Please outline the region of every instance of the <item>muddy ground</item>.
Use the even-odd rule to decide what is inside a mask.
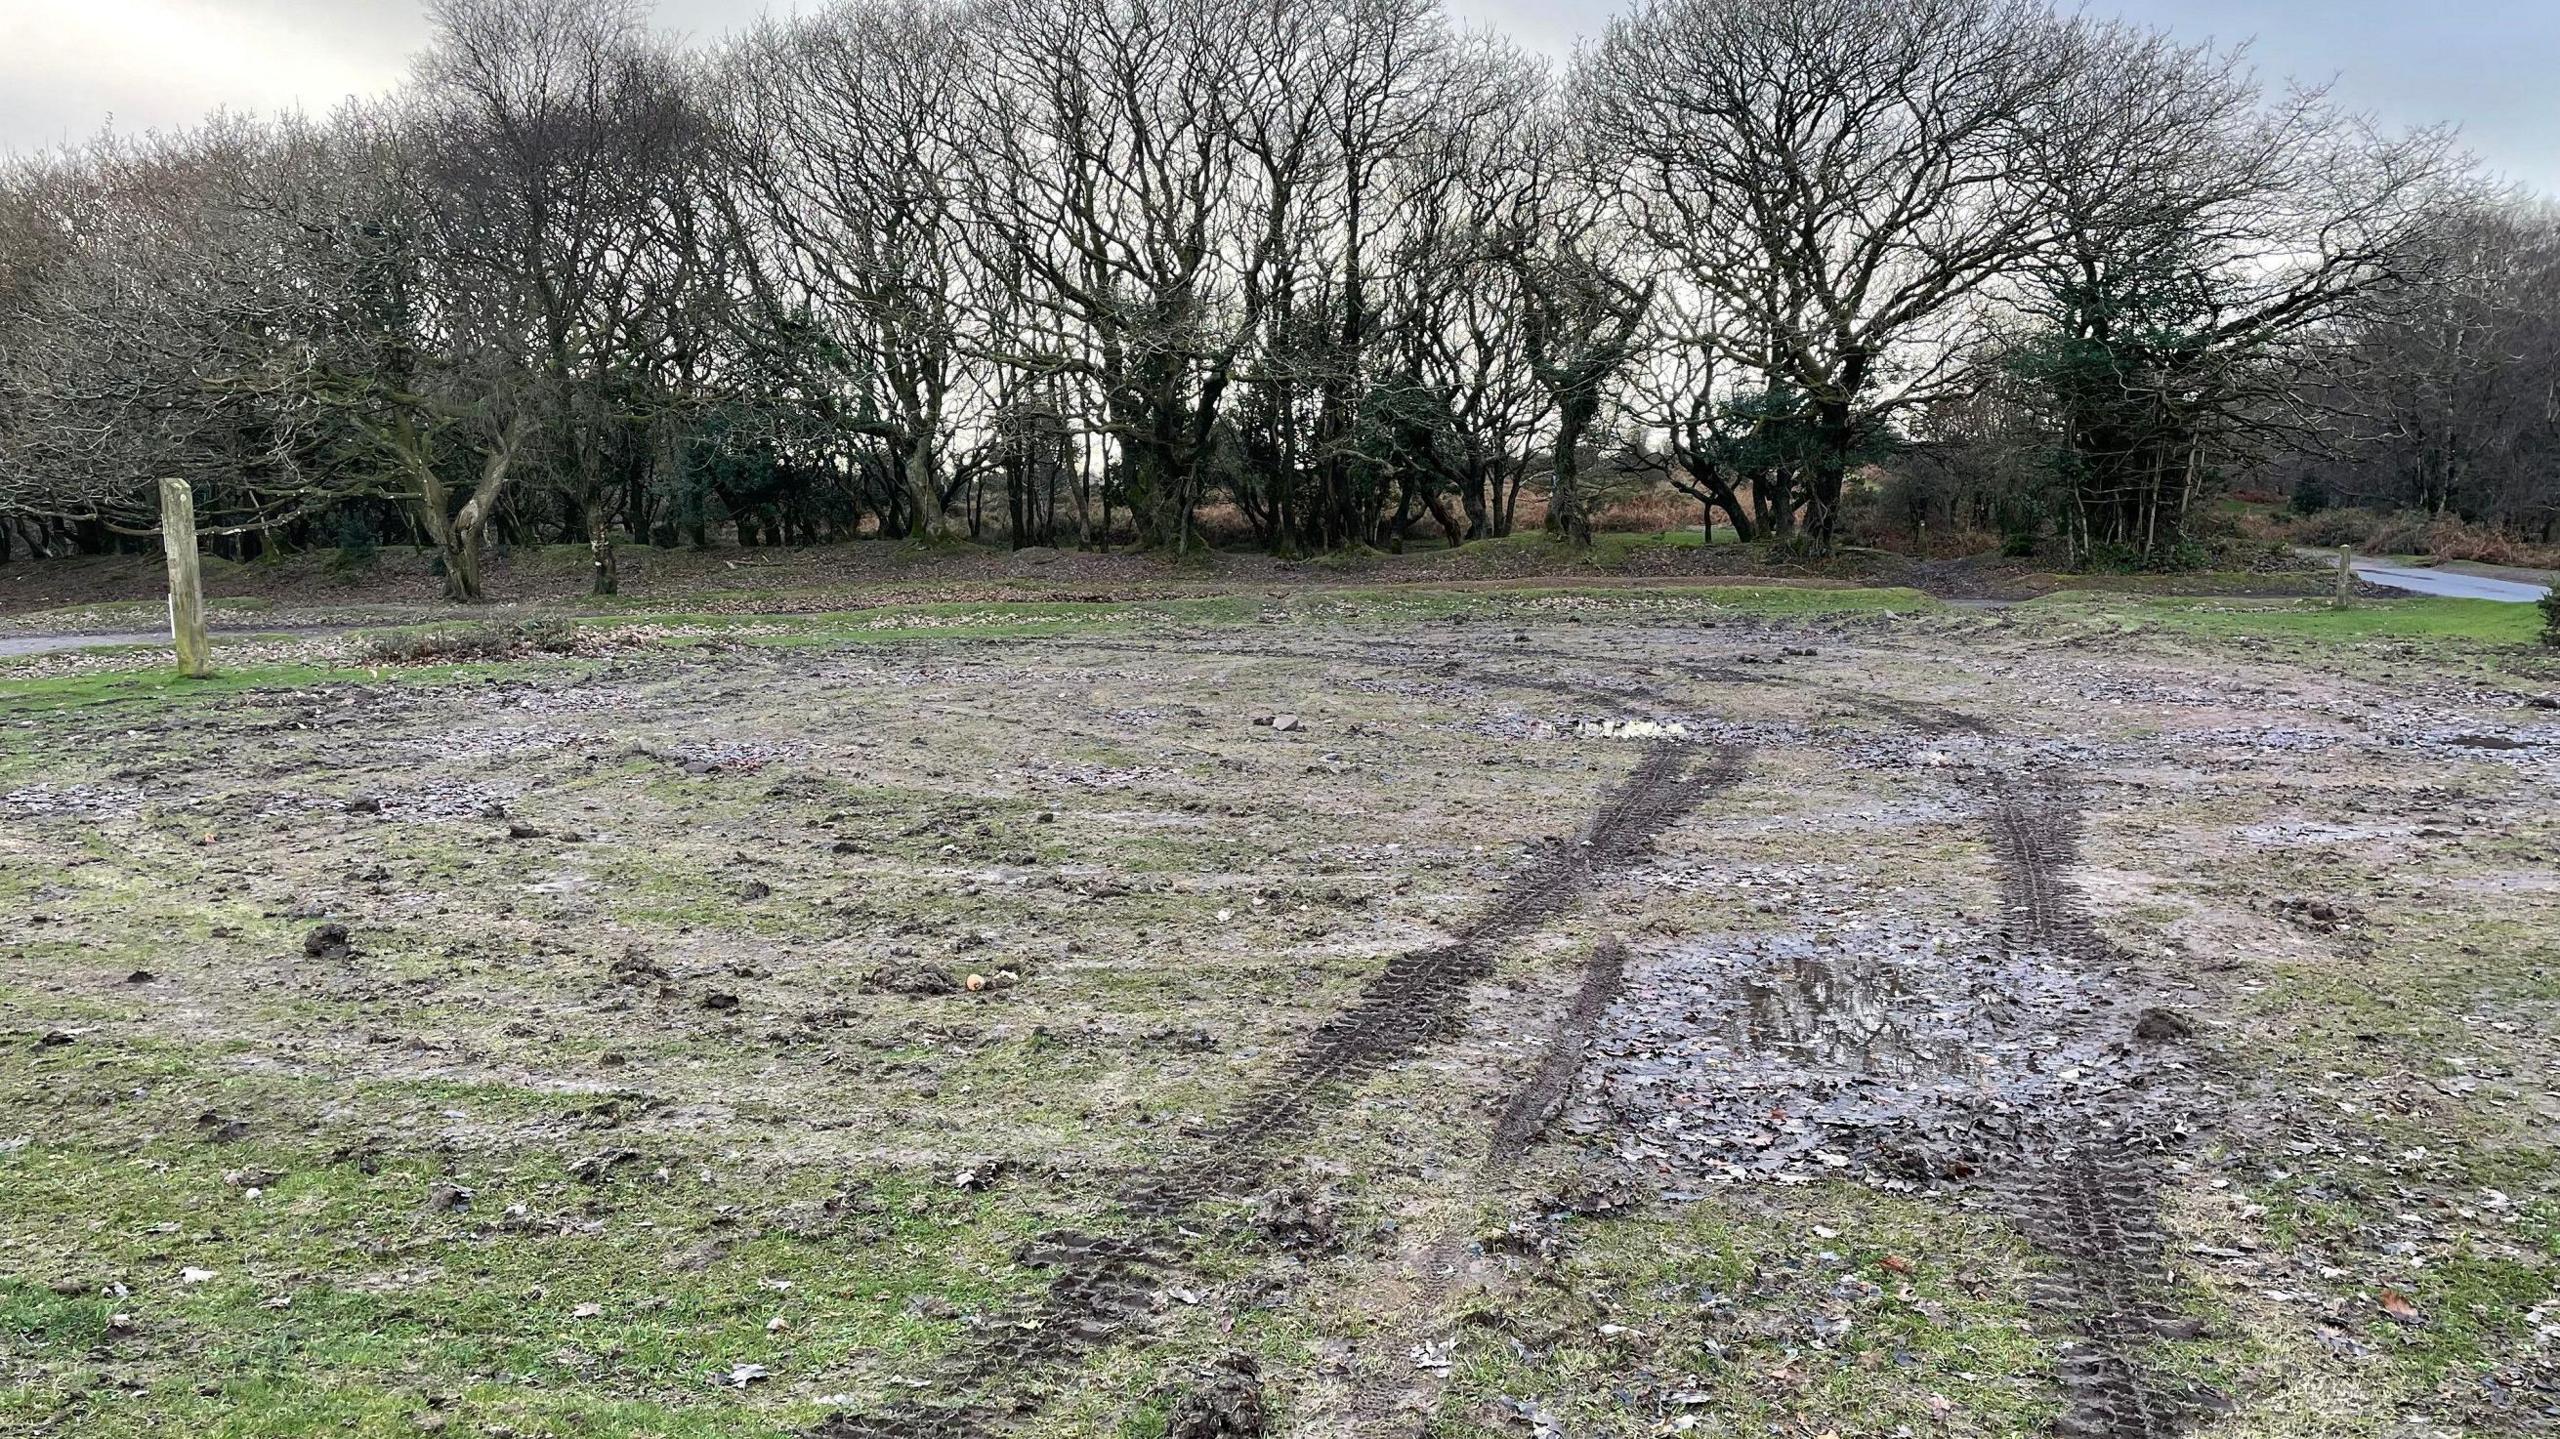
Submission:
[[[228,648],[225,679],[177,690],[142,652],[8,661],[0,682],[0,1431],[48,1434],[928,1435],[2399,1435],[2537,1433],[2560,1426],[2560,709],[2560,665],[2414,607],[2349,622],[2298,610],[1945,609],[1908,592],[1472,590],[903,609],[811,618],[618,617],[545,650],[420,665],[339,633]]]

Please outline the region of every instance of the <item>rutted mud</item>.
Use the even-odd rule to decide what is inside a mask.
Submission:
[[[1486,1172],[1495,1174],[1514,1166],[1543,1128],[1563,1107],[1579,1074],[1592,1039],[1623,990],[1627,955],[1624,944],[1613,938],[1596,947],[1573,1000],[1532,1077],[1507,1101],[1495,1129]]]
[[[1056,1268],[1058,1276],[1024,1311],[1000,1316],[975,1335],[946,1376],[956,1390],[1020,1392],[1020,1381],[1086,1353],[1145,1322],[1168,1272],[1182,1261],[1177,1222],[1211,1199],[1245,1195],[1266,1180],[1344,1087],[1448,1035],[1460,1018],[1468,988],[1491,972],[1496,947],[1543,925],[1582,896],[1601,876],[1639,860],[1659,835],[1740,772],[1737,752],[1664,742],[1650,748],[1577,843],[1549,846],[1446,945],[1394,958],[1351,1008],[1323,1025],[1273,1079],[1258,1087],[1182,1161],[1125,1189],[1119,1198],[1138,1223],[1134,1237],[1051,1235],[1024,1251],[1025,1262]],[[832,1414],[813,1431],[827,1439],[948,1439],[1001,1432],[1037,1405],[1029,1398],[1013,1403],[915,1404],[872,1415]],[[1596,1023],[1606,1001],[1586,997],[1573,1010]],[[1524,1109],[1511,1128],[1535,1130]]]
[[[1670,1189],[1749,1179],[1799,1184],[1836,1172],[1891,1190],[1968,1192],[1995,1202],[2053,1261],[2033,1300],[2043,1323],[2068,1338],[2059,1372],[2067,1403],[2061,1433],[2139,1439],[2176,1434],[2209,1400],[2165,1386],[2146,1370],[2146,1347],[2175,1324],[2157,1224],[2158,1169],[2208,1119],[2184,1024],[2149,997],[2137,961],[2104,939],[2067,878],[2078,859],[2080,795],[2067,780],[1990,777],[1976,805],[1997,870],[2004,912],[1993,933],[1935,916],[1934,897],[1885,888],[1792,932],[1748,933],[1695,942],[1648,961],[1598,1043],[1602,1056],[1572,1122]]]
[[[2164,1297],[2168,1282],[2157,1219],[2159,1161],[2191,1132],[2196,1118],[2192,1076],[2163,1069],[2157,1090],[2128,1085],[2050,1117],[2049,1150],[2040,1163],[2015,1170],[2004,1195],[2027,1233],[2061,1262],[2060,1272],[2035,1296],[2037,1309],[2083,1341],[2065,1354],[2060,1373],[2069,1407],[2057,1426],[2062,1434],[2110,1439],[2161,1439],[2179,1433],[2208,1407],[2211,1397],[2164,1385],[2146,1371],[2143,1350],[2176,1320]],[[1988,814],[2007,907],[2006,945],[2056,956],[2092,971],[2125,968],[2125,958],[2099,933],[2066,876],[2079,854],[2080,803],[2068,783],[2003,783],[1993,794]],[[2160,1026],[2138,1020],[2131,1045]]]

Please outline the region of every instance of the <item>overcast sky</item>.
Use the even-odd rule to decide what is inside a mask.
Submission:
[[[126,130],[188,123],[215,105],[266,112],[294,105],[323,112],[345,95],[374,93],[395,83],[426,34],[417,0],[0,0],[0,148],[33,148],[88,134],[110,120]],[[2341,96],[2396,123],[2456,121],[2474,151],[2501,173],[2560,192],[2560,0],[2089,0],[2091,13],[2118,13],[2195,38],[2251,39],[2263,73],[2336,83]],[[1454,0],[1457,14],[1560,54],[1606,18],[1606,0]],[[698,38],[714,38],[768,8],[769,0],[660,0],[660,24]]]

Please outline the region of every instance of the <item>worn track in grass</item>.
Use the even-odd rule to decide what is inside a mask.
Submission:
[[[994,1318],[966,1344],[947,1375],[952,1389],[1002,1394],[953,1405],[914,1404],[872,1415],[832,1414],[813,1431],[827,1439],[953,1439],[1004,1432],[1039,1405],[1022,1384],[1143,1324],[1169,1273],[1182,1262],[1176,1223],[1212,1198],[1243,1196],[1265,1181],[1345,1087],[1451,1033],[1461,1017],[1468,987],[1490,974],[1497,946],[1543,926],[1580,898],[1599,878],[1641,859],[1657,837],[1740,771],[1737,752],[1670,742],[1651,746],[1577,842],[1548,845],[1446,944],[1392,959],[1351,1008],[1320,1026],[1275,1078],[1257,1087],[1181,1161],[1122,1190],[1121,1202],[1136,1222],[1127,1237],[1051,1234],[1024,1249],[1024,1262],[1058,1271],[1056,1279],[1025,1309]]]

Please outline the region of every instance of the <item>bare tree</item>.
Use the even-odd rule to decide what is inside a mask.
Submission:
[[[2454,198],[2455,155],[2441,131],[2389,136],[2309,90],[2268,102],[2238,53],[2179,45],[2156,33],[2117,27],[2089,34],[2083,64],[2040,104],[2036,123],[2022,133],[2014,165],[2048,219],[2049,243],[2017,268],[2031,331],[2008,345],[2008,360],[2041,392],[2065,461],[2067,536],[2082,556],[2099,547],[2154,561],[2174,560],[2190,515],[2215,476],[2311,438],[2317,424],[2300,400],[2312,366],[2349,336],[2345,324],[2380,303],[2396,309],[2423,296],[2440,268],[2426,244],[2434,220]]]
[[[1861,429],[1876,415],[1926,400],[1945,379],[1980,291],[2043,244],[2050,224],[2011,161],[2038,106],[2079,63],[2077,31],[2028,0],[1646,0],[1581,61],[1575,87],[1596,140],[1619,161],[1631,213],[1677,275],[1751,319],[1737,364],[1766,368],[1802,398],[1817,446],[1807,478],[1805,534],[1817,552],[1832,546],[1844,478]]]
[[[410,175],[425,187],[417,208],[432,247],[439,302],[470,317],[489,409],[510,411],[493,426],[483,483],[502,485],[534,419],[569,450],[592,553],[595,592],[611,594],[617,585],[605,458],[620,426],[612,380],[641,304],[639,255],[651,238],[652,199],[666,175],[665,160],[686,140],[687,110],[669,57],[648,38],[636,0],[435,0],[436,42],[420,62],[421,106]]]
[[[931,537],[948,532],[942,497],[955,387],[963,383],[960,337],[967,251],[952,187],[966,133],[948,112],[966,53],[961,12],[919,0],[855,0],[796,22],[770,21],[741,41],[724,66],[725,148],[751,242],[743,251],[749,302],[738,311],[781,362],[816,369],[804,382],[835,427],[884,442],[895,452],[907,529]]]

